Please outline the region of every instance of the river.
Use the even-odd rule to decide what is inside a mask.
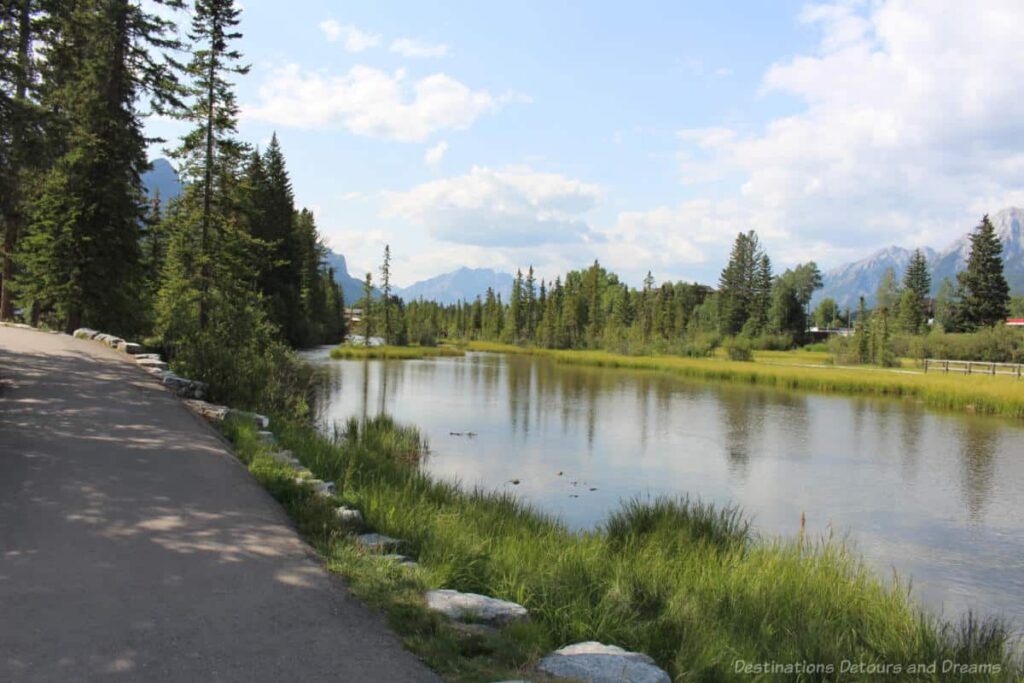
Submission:
[[[510,490],[576,529],[596,526],[626,498],[684,494],[720,504],[737,504],[753,519],[755,530],[764,535],[796,535],[803,512],[809,533],[846,537],[881,575],[911,578],[914,595],[932,611],[953,618],[967,611],[1007,617],[1018,632],[1024,625],[1024,425],[1009,420],[936,412],[910,402],[781,391],[738,384],[695,381],[655,373],[558,365],[545,358],[469,353],[465,357],[410,361],[332,361],[324,348],[303,354],[327,369],[314,402],[325,422],[381,413],[418,426],[429,439],[430,453],[423,466],[433,475],[491,489]]]

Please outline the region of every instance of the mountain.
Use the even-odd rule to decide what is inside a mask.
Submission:
[[[334,279],[341,286],[346,306],[351,306],[363,297],[363,279],[352,277],[348,272],[346,260],[342,254],[328,250],[325,261],[328,266],[334,269]],[[372,295],[376,298],[380,296],[380,291],[374,288]]]
[[[892,267],[900,280],[914,250],[893,246],[881,250],[864,259],[835,268],[823,274],[823,287],[815,293],[814,304],[827,297],[833,298],[843,308],[855,308],[861,295],[865,297],[866,304],[870,307],[874,304],[877,289],[887,269]],[[1024,209],[1010,207],[1002,210],[989,217],[1003,246],[1004,273],[1014,295],[1024,294]],[[965,268],[970,249],[969,236],[965,235],[940,253],[926,247],[922,249],[927,258],[932,275],[933,295],[937,292],[944,278],[948,277],[955,281],[956,274]]]
[[[508,301],[514,280],[511,275],[485,268],[474,269],[463,267],[454,271],[417,282],[405,288],[398,290],[398,294],[406,301],[421,299],[435,301],[442,304],[452,304],[462,301],[473,301],[477,296],[484,297],[488,288],[492,288],[496,294],[500,294],[504,302]]]
[[[148,195],[152,196],[155,191],[159,191],[162,203],[180,195],[182,187],[177,174],[171,163],[162,157],[152,161],[152,168],[141,176],[142,181]]]

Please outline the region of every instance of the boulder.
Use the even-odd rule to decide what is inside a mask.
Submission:
[[[361,525],[364,521],[362,514],[359,510],[345,506],[337,507],[335,511],[337,516],[342,522],[355,525]]]
[[[172,389],[179,396],[184,398],[201,399],[205,393],[206,389],[206,384],[204,383],[180,377],[172,372],[165,372],[161,377],[162,383]]]
[[[281,464],[297,469],[302,467],[301,463],[294,456],[291,451],[286,450],[282,451],[278,451],[270,453],[270,457]]]
[[[185,404],[191,409],[205,418],[218,421],[223,420],[229,410],[227,407],[209,403],[201,400],[184,400]]]
[[[455,621],[471,621],[497,627],[528,619],[528,611],[519,604],[473,593],[464,593],[454,590],[443,589],[427,591],[426,595],[427,607]]]
[[[99,333],[98,331],[88,328],[77,328],[73,333],[73,337],[83,339],[92,339],[96,337]]]
[[[403,544],[402,540],[393,538],[382,534],[374,533],[368,533],[356,536],[356,541],[363,549],[371,552],[386,553],[397,551]]]
[[[263,442],[269,444],[275,443],[276,439],[273,433],[269,431],[265,430],[261,430],[257,432],[258,438]]]
[[[331,482],[325,482],[319,479],[306,479],[304,481],[305,485],[312,487],[316,495],[328,497],[334,495],[336,491],[335,483]]]
[[[658,667],[650,657],[641,653],[631,652],[615,646],[589,641],[566,646],[542,658],[537,666],[539,670],[552,676],[593,683],[671,683],[671,679],[667,673]]]
[[[150,360],[161,361],[163,357],[156,353],[141,353],[139,354],[134,354],[134,358],[137,363],[146,360]]]
[[[159,359],[136,357],[136,364],[146,369],[151,369],[166,370],[168,367],[167,363]]]
[[[379,556],[379,559],[383,561],[393,562],[408,567],[418,567],[418,563],[414,560],[404,555],[391,553]]]
[[[117,350],[134,356],[142,353],[144,349],[140,344],[132,342],[123,341],[116,346]]]

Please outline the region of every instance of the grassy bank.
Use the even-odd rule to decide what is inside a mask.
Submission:
[[[387,359],[402,360],[465,355],[461,349],[448,346],[429,347],[425,346],[402,346],[384,345],[376,346],[342,345],[331,350],[330,354],[333,359]]]
[[[1005,631],[996,623],[951,625],[920,614],[900,586],[886,587],[841,545],[822,541],[754,539],[742,514],[679,500],[627,505],[598,530],[578,534],[506,495],[470,491],[426,477],[414,464],[423,447],[416,431],[379,418],[364,425],[353,421],[333,439],[325,439],[306,426],[279,428],[278,439],[318,476],[338,484],[338,500],[361,508],[371,529],[408,540],[407,553],[419,559],[420,569],[410,570],[376,561],[358,552],[331,511],[332,504],[294,487],[291,473],[265,456],[266,450],[251,428],[233,424],[228,429],[242,459],[296,519],[301,530],[326,559],[329,568],[345,576],[356,593],[384,610],[409,647],[450,680],[489,680],[527,674],[538,657],[565,643],[593,639],[649,653],[671,674],[690,680],[751,680],[735,670],[735,661],[820,662],[838,667],[834,676],[810,676],[807,680],[875,680],[875,674],[838,673],[842,660],[868,665],[941,661],[1003,665],[1003,674],[989,678],[1010,679]],[[532,622],[494,636],[465,638],[422,608],[422,590],[434,587],[454,588],[518,601],[530,610]],[[758,680],[792,680],[794,676],[781,673]],[[923,680],[958,680],[947,672]]]
[[[734,381],[781,388],[913,399],[934,408],[964,411],[1024,419],[1024,383],[1012,377],[942,375],[864,367],[805,367],[815,362],[800,363],[802,352],[785,352],[794,358],[790,366],[780,352],[765,352],[766,356],[755,355],[755,362],[741,362],[716,359],[698,359],[675,356],[629,356],[598,351],[552,350],[486,342],[470,342],[465,345],[468,350],[539,355],[550,358],[558,363],[659,371],[702,379]]]

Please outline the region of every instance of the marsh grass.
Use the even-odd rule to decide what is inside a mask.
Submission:
[[[302,425],[277,428],[277,438],[319,477],[337,482],[338,500],[328,503],[296,488],[288,472],[269,458],[250,427],[234,424],[226,427],[243,460],[295,518],[300,530],[320,550],[329,568],[345,577],[358,596],[382,608],[409,648],[450,680],[491,680],[529,676],[536,659],[557,646],[592,639],[648,653],[678,680],[750,680],[735,670],[735,661],[824,662],[838,666],[844,660],[869,664],[949,660],[966,664],[1000,665],[1003,673],[962,680],[1014,680],[1006,629],[999,621],[944,622],[920,612],[900,582],[884,583],[845,546],[830,539],[758,539],[740,511],[683,499],[632,500],[597,530],[576,532],[507,494],[463,489],[451,482],[432,480],[412,463],[426,448],[417,431],[380,418],[339,425],[329,439]],[[476,592],[519,602],[529,609],[532,621],[487,638],[465,638],[423,608],[422,591],[436,586]],[[330,510],[339,501],[359,507],[371,529],[408,541],[405,552],[418,558],[420,569],[410,570],[372,560],[356,549]],[[876,680],[872,674],[807,677],[811,680]],[[791,680],[789,675],[768,676],[760,680]],[[941,674],[923,680],[958,680]]]
[[[377,346],[343,345],[331,350],[330,357],[336,359],[370,359],[403,360],[442,357],[453,357],[465,355],[462,350],[451,346],[403,346],[383,345]]]
[[[787,365],[778,363],[780,352],[757,352],[754,363],[714,359],[698,359],[675,356],[630,356],[599,351],[551,350],[481,342],[468,342],[467,350],[506,353],[520,353],[546,357],[563,364],[656,371],[709,380],[732,381],[778,388],[911,399],[935,408],[1024,419],[1024,381],[1008,376],[968,376],[929,374],[904,370],[858,367],[807,367],[801,364]],[[775,354],[768,358],[759,354]]]

